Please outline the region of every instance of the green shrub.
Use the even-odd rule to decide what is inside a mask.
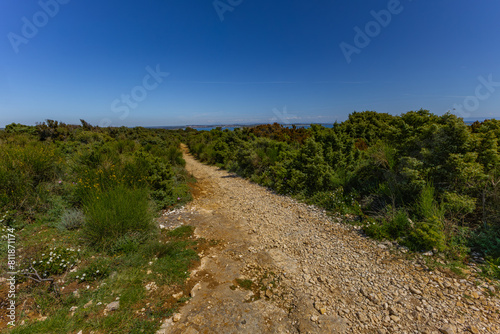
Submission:
[[[473,233],[469,245],[474,249],[483,253],[484,255],[495,258],[500,258],[500,229],[491,227],[487,227]]]
[[[55,180],[58,167],[62,162],[55,148],[46,143],[42,143],[30,140],[24,137],[15,136],[12,142],[0,144],[0,207],[7,207],[11,209],[35,209],[38,202],[38,195],[37,188],[41,183]]]
[[[178,147],[169,147],[166,152],[166,157],[167,159],[172,165],[185,166],[185,162],[183,158],[182,153]]]
[[[416,223],[415,228],[410,232],[408,237],[405,241],[405,244],[411,249],[417,251],[426,251],[436,249],[439,251],[444,251],[446,248],[446,243],[445,236],[443,230],[443,226],[441,222],[438,217],[434,217],[427,222],[422,222]]]
[[[421,216],[424,220],[429,219],[436,216],[442,217],[442,212],[436,203],[434,195],[435,194],[435,190],[433,186],[429,184],[426,184],[423,189],[418,199],[417,206],[418,211]]]
[[[60,230],[73,230],[78,229],[83,225],[85,218],[85,217],[82,211],[77,209],[69,209],[64,211],[58,224],[57,227]]]
[[[147,188],[131,189],[123,185],[120,185],[115,188],[89,196],[84,205],[85,218],[84,229],[85,236],[90,244],[99,248],[109,247],[116,243],[119,239],[127,235],[136,237],[138,235],[144,236],[150,234],[155,231],[155,226],[149,205]]]
[[[466,195],[462,195],[452,192],[445,192],[443,198],[444,202],[443,203],[445,211],[453,218],[458,217],[456,218],[462,219],[468,214],[474,212],[476,205],[476,200]]]
[[[488,257],[486,260],[486,264],[483,268],[483,273],[491,277],[493,277],[497,279],[500,279],[500,258],[496,258]]]
[[[122,172],[120,167],[113,164],[106,165],[105,167],[100,166],[96,167],[88,167],[78,164],[74,171],[76,176],[76,183],[73,195],[73,201],[79,204],[84,202],[88,196],[92,196],[125,183],[130,184],[131,180],[127,178]]]
[[[468,246],[469,241],[471,237],[470,229],[468,227],[454,226],[452,231],[450,236],[449,236],[447,253],[450,258],[454,260],[458,260],[462,261],[466,259],[466,258],[470,252],[470,248]]]
[[[327,191],[317,192],[306,199],[307,203],[313,204],[323,208],[330,211],[337,212],[344,214],[349,214],[360,215],[362,214],[361,210],[360,205],[354,198],[354,194],[345,194],[344,188],[340,186],[332,191]]]
[[[387,230],[387,224],[383,222],[379,222],[371,220],[369,220],[363,228],[365,234],[377,240],[379,240],[390,239],[390,235]]]
[[[411,229],[411,224],[409,218],[407,214],[404,210],[398,210],[394,218],[390,220],[387,224],[387,231],[390,236],[395,239],[403,237],[407,235]]]
[[[45,198],[45,205],[47,209],[46,213],[42,216],[41,215],[40,221],[50,223],[56,226],[65,211],[65,206],[66,204],[62,197],[57,195],[51,195],[50,190],[46,190],[39,189],[41,194],[40,196]],[[45,192],[45,197],[43,193],[43,192]]]
[[[412,224],[406,212],[406,211],[399,209],[393,219],[391,219],[381,221],[375,221],[370,218],[364,227],[365,233],[375,239],[379,240],[388,239],[393,240],[400,239],[400,241],[408,236],[412,229]]]

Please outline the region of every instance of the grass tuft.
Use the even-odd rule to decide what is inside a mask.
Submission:
[[[105,249],[117,244],[117,241],[126,236],[135,237],[145,236],[151,234],[155,231],[155,226],[148,202],[148,191],[145,189],[133,189],[120,185],[115,188],[101,193],[97,193],[89,197],[86,201],[84,207],[86,218],[84,226],[85,237],[91,245],[101,249]]]

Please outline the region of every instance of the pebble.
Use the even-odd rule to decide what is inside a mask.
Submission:
[[[180,321],[182,316],[180,313],[175,313],[172,318],[173,321],[176,322]]]
[[[106,306],[105,310],[108,311],[113,311],[118,310],[120,306],[120,302],[119,301],[115,301],[113,302],[112,302],[106,305]]]
[[[456,328],[454,326],[450,325],[446,325],[440,329],[440,332],[444,334],[455,334],[456,332]]]

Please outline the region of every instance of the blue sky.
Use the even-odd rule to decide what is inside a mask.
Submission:
[[[441,114],[455,107],[458,115],[469,119],[500,118],[500,19],[500,3],[496,0],[471,1],[459,0],[346,1],[246,0],[147,0],[140,1],[52,0],[3,0],[0,5],[0,127],[13,122],[32,124],[49,118],[71,123],[84,119],[93,124],[120,126],[137,126],[270,122],[275,120],[286,123],[343,121],[353,111],[372,110],[397,114],[422,108]],[[347,58],[341,46],[352,51]]]

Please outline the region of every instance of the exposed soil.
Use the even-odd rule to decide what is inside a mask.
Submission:
[[[182,222],[196,227],[195,235],[220,242],[203,253],[200,267],[192,273],[192,282],[197,282],[191,291],[192,297],[174,317],[167,319],[159,333],[414,333],[500,333],[500,302],[493,284],[475,280],[473,274],[467,279],[454,278],[443,272],[429,270],[420,256],[406,256],[405,252],[392,244],[381,244],[364,237],[359,229],[342,223],[342,217],[328,217],[324,211],[270,191],[218,168],[202,164],[194,159],[183,145],[187,170],[197,178],[194,200],[185,207],[164,218],[164,224],[174,225]]]

